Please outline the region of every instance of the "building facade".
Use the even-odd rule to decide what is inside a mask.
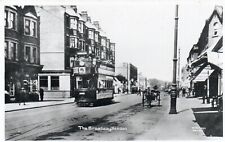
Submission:
[[[222,77],[223,79],[223,61],[222,57],[223,51],[223,43],[222,45],[223,37],[222,31],[223,27],[223,8],[220,6],[215,6],[215,8],[209,19],[206,20],[206,22],[199,39],[197,43],[191,49],[189,53],[189,57],[187,59],[188,65],[187,69],[188,73],[189,73],[188,78],[192,92],[192,95],[199,97],[199,96],[202,97],[207,98],[207,102],[209,103],[211,98],[215,97],[220,96],[223,94],[222,83],[223,85]]]
[[[36,8],[41,18],[40,32],[41,36],[41,40],[40,44],[41,48],[41,62],[44,66],[43,70],[38,76],[40,87],[45,90],[45,96],[51,98],[55,98],[70,97],[74,96],[74,90],[76,83],[81,78],[77,78],[78,73],[85,74],[96,72],[104,74],[109,74],[114,77],[115,66],[114,68],[115,60],[115,44],[110,41],[106,35],[99,26],[99,22],[97,21],[92,22],[86,11],[78,12],[78,8],[74,5],[72,6],[40,6]]]
[[[35,8],[32,6],[5,6],[5,90],[8,91],[11,97],[17,97],[21,88],[25,88],[29,92],[37,91],[37,86],[38,72],[40,72],[43,66],[40,63],[40,18],[37,14]]]
[[[126,86],[124,86],[128,93],[129,92],[133,92],[137,91],[138,87],[138,71],[137,67],[130,63],[119,63],[121,64],[117,64],[116,67],[116,75],[120,75],[125,77],[127,81],[125,85]]]

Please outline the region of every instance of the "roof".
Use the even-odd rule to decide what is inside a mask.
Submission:
[[[65,12],[71,16],[75,16],[79,18],[79,20],[81,16],[77,13],[70,7],[66,6],[65,9],[66,11]]]
[[[217,6],[219,5],[215,6],[215,7],[212,14],[211,15],[208,20],[209,21],[211,21],[214,15],[217,15],[221,23],[223,23],[223,7],[221,6]]]
[[[34,6],[24,6],[23,10],[26,15],[27,12],[29,17],[30,16],[34,18],[35,17],[36,19],[37,15],[37,14]]]
[[[89,28],[93,29],[97,29],[96,28],[93,24],[88,21],[84,24]]]
[[[100,31],[100,36],[103,37],[107,37],[106,33],[102,30],[100,28],[99,33]]]
[[[221,36],[221,37],[212,50],[212,51],[217,52],[223,47],[223,36]]]

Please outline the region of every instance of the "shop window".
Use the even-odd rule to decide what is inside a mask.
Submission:
[[[5,26],[7,29],[11,29],[16,30],[16,12],[11,11],[9,10],[5,10]]]
[[[24,22],[25,20],[24,24],[25,22],[24,27],[24,34],[30,36],[36,37],[37,29],[37,22],[31,19],[27,18],[25,18]]]
[[[48,86],[48,76],[40,76],[40,87],[45,88],[49,87]]]
[[[51,90],[59,90],[59,76],[51,76]]]

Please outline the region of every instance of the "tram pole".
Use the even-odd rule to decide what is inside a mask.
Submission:
[[[178,5],[176,5],[175,18],[175,22],[174,37],[174,51],[173,66],[173,80],[172,84],[171,97],[170,110],[169,114],[177,114],[176,106],[177,92],[176,76],[177,66],[177,45],[178,29]]]

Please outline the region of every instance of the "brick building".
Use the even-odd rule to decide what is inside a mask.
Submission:
[[[115,52],[115,43],[112,43],[105,33],[101,29],[98,21],[91,21],[91,17],[88,15],[87,11],[78,12],[77,6],[73,5],[71,6],[37,6],[36,9],[41,18],[40,32],[41,36],[41,40],[40,44],[41,48],[41,62],[44,66],[43,71],[38,75],[39,83],[40,87],[45,90],[45,97],[51,98],[55,98],[70,97],[74,96],[74,90],[78,82],[84,82],[85,79],[81,81],[81,78],[76,76],[77,73],[86,74],[96,72],[104,74],[107,72],[112,76],[114,76]],[[101,64],[97,69],[96,64]]]
[[[23,6],[25,7],[17,6],[5,6],[5,90],[8,91],[11,97],[15,97],[23,86],[28,92],[37,91],[37,80],[38,76],[37,75],[41,70],[43,66],[40,63],[40,18],[37,14],[35,8],[32,6]]]

